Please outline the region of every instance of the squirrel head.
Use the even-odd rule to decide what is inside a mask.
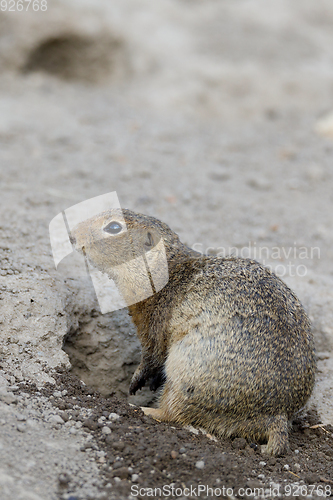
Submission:
[[[138,295],[149,296],[149,290],[158,291],[167,283],[171,266],[192,251],[180,242],[178,237],[166,224],[152,217],[136,213],[126,209],[111,209],[83,221],[73,228],[71,232],[71,241],[75,249],[84,255],[90,264],[99,271],[108,275],[108,277],[114,280],[128,304],[133,303]]]

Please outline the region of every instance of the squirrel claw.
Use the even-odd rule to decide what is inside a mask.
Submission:
[[[130,385],[129,388],[129,394],[131,395],[135,395],[135,393],[145,385],[145,379],[143,378],[139,378],[141,379],[136,379],[132,380]]]

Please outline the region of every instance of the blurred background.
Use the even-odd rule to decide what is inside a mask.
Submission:
[[[5,355],[9,366],[19,359],[17,375],[46,380],[38,360],[54,367],[69,360],[61,349],[65,337],[64,347],[81,378],[108,394],[112,389],[112,377],[118,377],[119,391],[125,395],[130,377],[139,358],[139,347],[131,332],[131,350],[122,354],[123,334],[130,331],[128,317],[101,318],[75,291],[71,282],[64,286],[54,268],[48,236],[48,224],[57,213],[83,200],[116,190],[122,206],[158,217],[171,226],[186,244],[215,254],[228,248],[267,247],[269,252],[255,257],[266,265],[284,265],[282,277],[300,296],[313,322],[318,351],[321,355],[321,391],[315,392],[325,419],[333,422],[332,395],[333,305],[333,191],[333,4],[331,0],[119,0],[48,0],[45,8],[9,12],[9,3],[0,1],[0,151],[1,219],[0,276],[9,290],[19,290],[14,315],[12,294],[4,304],[9,347]],[[34,296],[44,318],[53,318],[65,310],[65,318],[38,324],[32,323],[36,311],[30,311],[29,296]],[[13,345],[29,345],[29,356],[17,349]],[[274,257],[271,249],[281,249]],[[44,296],[53,291],[48,302]],[[28,310],[32,319],[24,318]]]

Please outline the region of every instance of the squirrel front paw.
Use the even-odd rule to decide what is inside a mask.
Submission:
[[[144,387],[146,380],[144,376],[142,376],[139,378],[133,376],[129,388],[129,394],[131,395],[135,395],[136,392],[143,387]]]
[[[144,386],[149,377],[147,366],[146,364],[141,363],[135,371],[130,384],[129,389],[129,395],[133,395],[140,389]]]

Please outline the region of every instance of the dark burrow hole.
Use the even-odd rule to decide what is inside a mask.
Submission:
[[[105,35],[98,38],[90,38],[72,34],[49,38],[38,45],[29,55],[25,65],[21,70],[25,73],[37,71],[43,71],[66,80],[82,80],[90,82],[96,82],[111,74],[114,75],[120,75],[124,70],[126,66],[124,50],[124,45],[121,40]]]
[[[64,339],[62,348],[68,355],[71,365],[71,371],[81,379],[87,386],[97,390],[106,397],[114,394],[119,398],[139,406],[154,406],[158,396],[158,391],[154,392],[150,391],[149,384],[137,392],[136,396],[129,396],[128,391],[132,376],[140,361],[141,347],[133,325],[127,311],[124,309],[103,315],[95,311],[81,316],[78,322],[78,326],[70,329]]]

